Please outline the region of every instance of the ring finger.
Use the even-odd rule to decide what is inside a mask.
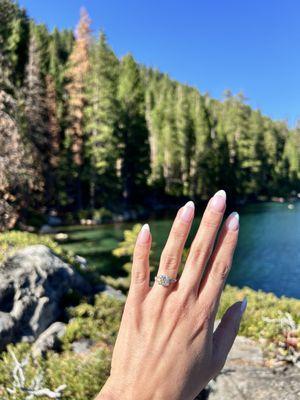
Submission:
[[[194,216],[195,208],[193,201],[189,201],[186,205],[179,210],[175,219],[172,226],[167,242],[163,250],[161,255],[159,268],[158,275],[166,275],[172,279],[176,279],[181,259],[184,246],[189,233]],[[156,280],[154,287],[161,286]],[[172,286],[175,283],[171,283]]]

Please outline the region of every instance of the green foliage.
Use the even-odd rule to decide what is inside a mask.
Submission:
[[[93,219],[100,223],[108,222],[112,221],[113,217],[113,213],[109,210],[104,207],[99,208],[101,209],[95,209],[93,212]]]
[[[72,399],[81,400],[92,400],[100,390],[109,375],[112,345],[115,341],[119,326],[123,305],[121,301],[115,299],[108,295],[103,294],[96,296],[94,305],[82,304],[70,311],[71,320],[67,327],[66,334],[63,339],[63,352],[59,354],[49,352],[46,359],[33,359],[30,354],[30,344],[20,344],[10,347],[20,362],[29,356],[28,363],[24,369],[28,388],[33,378],[42,373],[44,380],[44,386],[52,390],[62,385],[66,385],[62,398],[64,400]],[[10,352],[3,352],[1,356],[0,369],[0,393],[3,400],[9,399],[22,400],[26,398],[25,394],[20,392],[14,397],[10,397],[5,389],[11,387],[13,368],[14,364]],[[88,338],[95,342],[95,346],[86,354],[78,355],[73,353],[70,349],[73,341]]]
[[[4,261],[7,257],[17,250],[23,248],[27,246],[39,244],[44,245],[48,247],[54,252],[58,255],[64,258],[69,263],[74,265],[75,263],[74,259],[72,255],[61,248],[50,236],[44,235],[39,235],[31,233],[26,232],[14,231],[8,231],[10,232],[0,233],[0,263]]]
[[[150,171],[150,152],[148,136],[148,132],[145,115],[145,97],[144,88],[142,84],[140,69],[130,53],[121,60],[118,90],[118,97],[120,108],[119,123],[120,141],[121,169],[121,175],[123,190],[123,197],[125,202],[125,206],[138,203],[145,194],[145,190],[148,176]]]
[[[64,348],[69,349],[72,342],[82,339],[90,339],[93,341],[101,341],[108,345],[113,344],[116,338],[118,332],[123,306],[122,302],[113,298],[112,296],[103,294],[96,296],[94,304],[92,305],[85,303],[79,305],[69,311],[71,319],[70,323],[68,324],[66,333],[63,339]]]
[[[35,24],[13,0],[2,0],[0,4],[0,86],[18,105],[16,120],[22,131],[22,144],[31,149],[37,147],[38,151],[33,160],[39,182],[45,182],[37,192],[31,187],[19,195],[27,207],[29,198],[33,208],[58,208],[75,214],[82,209],[95,210],[105,206],[118,211],[144,206],[146,197],[153,193],[163,199],[164,195],[206,198],[221,187],[230,192],[232,198],[269,198],[273,196],[287,196],[300,190],[300,174],[299,127],[291,130],[284,121],[274,121],[248,105],[244,95],[226,92],[223,101],[218,101],[192,87],[170,79],[169,75],[138,65],[130,53],[120,60],[109,46],[104,32],[96,39],[91,39],[88,14],[83,12],[75,39],[71,30],[49,32],[45,24]],[[19,216],[18,203],[10,204],[12,216]]]
[[[110,368],[111,354],[111,350],[106,346],[100,346],[87,355],[80,356],[68,351],[61,354],[57,354],[49,352],[46,360],[40,359],[33,359],[30,353],[30,346],[27,344],[19,344],[18,346],[9,346],[20,362],[28,357],[28,363],[24,368],[26,383],[25,389],[32,387],[32,380],[42,373],[43,379],[43,387],[53,390],[64,384],[67,387],[63,390],[61,400],[67,400],[71,399],[80,400],[92,400],[98,393],[108,377]],[[12,388],[12,371],[15,365],[10,353],[3,352],[1,355],[0,372],[0,389],[1,399],[6,400],[25,400],[27,395],[23,390],[17,390],[16,394],[12,395],[7,392],[6,388]],[[49,397],[44,396],[39,398],[43,400],[47,400]]]
[[[119,65],[119,61],[113,52],[107,44],[105,35],[102,33],[98,41],[93,44],[90,50],[90,69],[87,78],[87,97],[88,101],[85,110],[85,129],[87,136],[87,143],[86,150],[89,160],[87,173],[90,175],[91,203],[93,209],[95,205],[96,188],[102,187],[102,193],[113,192],[113,186],[118,185],[117,168],[117,160],[119,156],[118,143],[118,134],[117,123],[119,115],[119,105],[117,99],[117,92]]]
[[[240,332],[241,335],[257,340],[262,339],[266,339],[271,342],[276,342],[283,341],[285,332],[283,328],[277,320],[284,317],[285,313],[289,313],[295,322],[300,328],[300,301],[298,300],[284,297],[278,298],[273,294],[260,291],[255,291],[249,288],[240,289],[227,285],[223,293],[218,314],[219,319],[223,315],[227,308],[235,302],[241,300],[247,295],[248,303],[247,309],[241,323]],[[267,321],[266,318],[274,320],[275,321]],[[299,339],[300,337],[300,329],[299,331]]]

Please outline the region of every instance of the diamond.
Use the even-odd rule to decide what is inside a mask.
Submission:
[[[161,285],[166,287],[170,285],[170,280],[171,282],[170,278],[166,275],[162,275],[164,274],[157,276],[156,281],[157,279],[157,283]]]

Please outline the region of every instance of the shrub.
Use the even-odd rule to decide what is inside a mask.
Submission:
[[[33,359],[30,353],[30,345],[19,344],[15,346],[10,346],[10,350],[14,353],[20,362],[27,359],[27,363],[23,368],[25,379],[25,383],[24,388],[16,390],[15,394],[10,394],[7,389],[12,389],[13,379],[12,371],[16,364],[10,352],[3,352],[1,357],[0,370],[0,395],[2,400],[24,400],[29,398],[26,389],[33,387],[36,379],[42,377],[42,381],[39,386],[42,388],[47,388],[53,391],[57,388],[62,385],[66,386],[62,393],[61,400],[92,400],[99,391],[105,382],[109,374],[111,357],[111,349],[103,346],[97,348],[85,355],[79,355],[66,351],[60,355],[49,351],[46,359]],[[41,400],[47,400],[50,398],[42,395]]]
[[[113,217],[113,213],[109,210],[103,207],[99,209],[95,209],[93,212],[93,219],[99,223],[103,223],[112,221]]]
[[[72,254],[62,249],[50,236],[46,235],[40,235],[32,233],[17,231],[10,231],[8,232],[0,233],[0,263],[4,261],[7,257],[17,250],[31,245],[41,244],[46,246],[69,263],[75,265],[76,263],[74,258]]]
[[[66,331],[63,341],[64,348],[69,350],[71,342],[86,338],[95,341],[101,341],[112,346],[116,338],[118,332],[123,306],[123,302],[112,297],[112,296],[105,294],[96,295],[94,305],[83,303],[74,308],[69,310],[69,314],[71,318]]]
[[[227,285],[223,293],[218,313],[219,318],[223,315],[227,308],[236,301],[242,300],[247,295],[248,303],[247,309],[241,323],[239,334],[256,340],[265,339],[270,342],[279,342],[284,340],[286,334],[284,325],[280,321],[288,313],[292,318],[296,325],[300,326],[300,300],[284,297],[278,298],[273,294],[260,291],[255,291],[247,287],[240,289]],[[299,335],[300,338],[300,330]]]

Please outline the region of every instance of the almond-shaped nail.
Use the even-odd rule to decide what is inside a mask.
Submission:
[[[149,224],[144,224],[141,229],[139,233],[137,241],[142,244],[148,242],[150,238],[150,229]]]
[[[226,223],[228,230],[233,231],[234,231],[238,230],[239,226],[239,214],[236,212],[232,212],[234,213],[231,213],[227,220],[227,223]]]
[[[190,201],[186,203],[181,212],[180,217],[184,222],[189,222],[193,219],[195,208],[194,202],[192,201]]]
[[[247,297],[244,297],[244,298],[241,304],[240,311],[242,315],[245,311],[247,307]]]
[[[223,212],[225,210],[226,202],[226,192],[223,190],[219,190],[219,191],[215,193],[215,194],[211,199],[210,206],[215,210],[219,212]]]

